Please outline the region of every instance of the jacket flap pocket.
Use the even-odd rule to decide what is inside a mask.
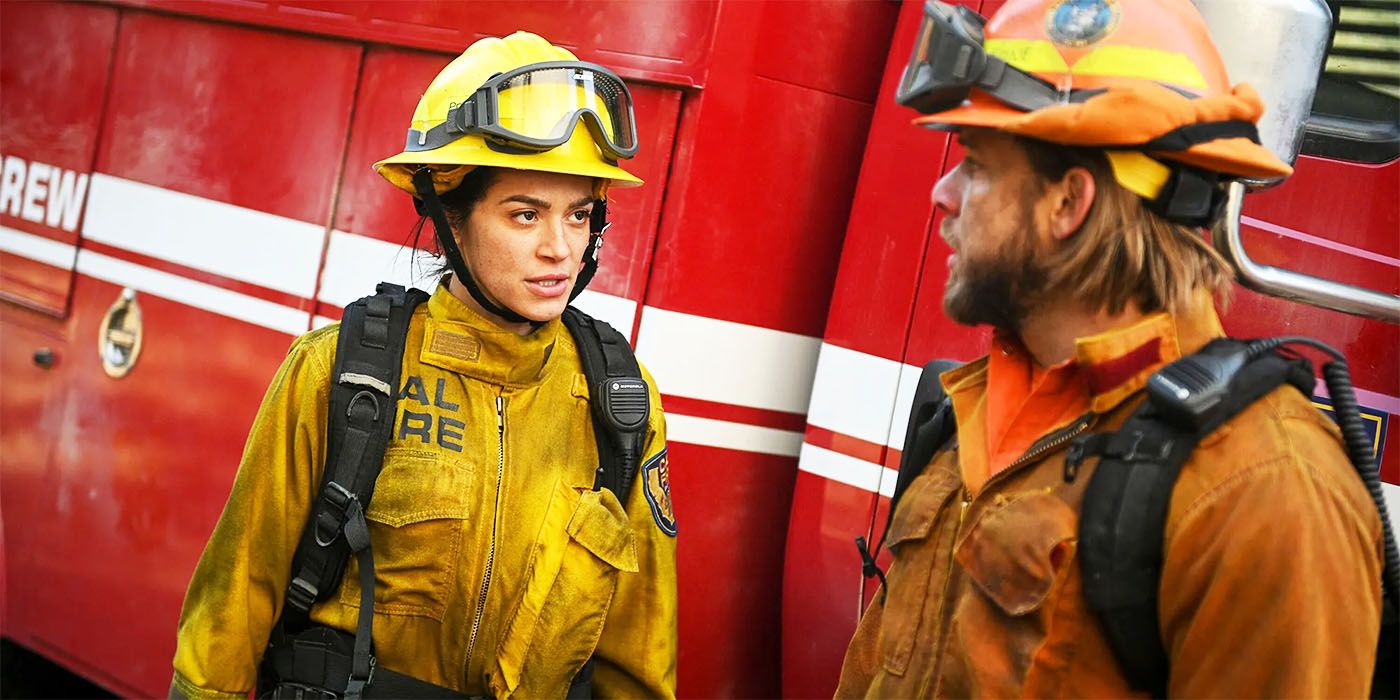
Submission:
[[[398,449],[386,451],[383,467],[377,479],[366,515],[366,519],[398,528],[411,523],[441,518],[466,519],[469,515],[468,502],[472,470],[470,464],[461,461],[440,459],[435,453]]]
[[[1076,536],[1076,516],[1072,509],[1060,499],[1047,491],[1036,491],[1016,496],[987,512],[957,547],[956,559],[982,592],[1010,615],[1023,615],[1039,607],[1051,590],[1059,573],[1070,561]]]
[[[935,464],[912,482],[901,498],[886,538],[886,543],[893,551],[900,543],[927,538],[940,509],[958,487],[960,482],[952,473]]]
[[[635,572],[639,569],[632,528],[621,505],[610,490],[585,491],[580,496],[580,502],[566,530],[571,538],[594,555],[614,568],[628,572]]]

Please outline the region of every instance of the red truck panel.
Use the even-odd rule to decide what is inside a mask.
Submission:
[[[777,443],[800,442],[792,418],[800,423],[818,336],[823,326],[859,160],[872,111],[870,101],[897,10],[892,4],[862,2],[813,5],[737,2],[721,6],[707,81],[702,92],[686,99],[638,336],[638,355],[653,368],[672,424],[672,441],[720,448],[749,439],[773,440],[768,453],[734,449],[686,450],[705,459],[672,458],[678,516],[684,539],[680,551],[681,693],[697,697],[774,697],[780,692],[779,640],[782,551],[795,470],[796,449]],[[712,563],[734,561],[734,547],[752,551],[742,569]],[[714,478],[725,485],[687,498],[686,491]],[[671,359],[683,355],[694,359],[678,368]],[[738,418],[730,406],[742,407],[746,414]],[[716,328],[709,320],[733,322]]]
[[[290,218],[324,224],[346,138],[361,49],[354,44],[281,34],[227,25],[133,12],[124,16],[98,170],[124,178]],[[199,235],[198,222],[192,222],[191,235]]]
[[[59,406],[57,446],[49,460],[18,470],[6,454],[4,514],[13,523],[44,523],[43,527],[7,527],[8,601],[18,638],[73,665],[117,691],[142,696],[163,695],[168,685],[176,619],[188,577],[226,497],[259,397],[295,333],[309,327],[309,304],[330,211],[329,203],[344,150],[361,49],[357,45],[130,11],[122,17],[108,108],[79,259],[67,350],[52,400]],[[143,352],[129,375],[117,381],[105,376],[96,352],[99,321],[125,285],[137,289],[144,322]],[[279,329],[248,323],[267,308],[278,309]],[[289,265],[295,280],[262,280],[267,270]],[[231,303],[227,314],[210,312]]]
[[[0,4],[0,127],[0,280],[0,297],[58,316],[66,314],[72,281],[73,245],[77,242],[81,207],[94,159],[117,26],[117,12],[110,8],[37,2]]]
[[[342,37],[456,53],[483,36],[502,36],[521,29],[538,33],[575,51],[581,59],[608,65],[627,78],[694,87],[705,85],[715,17],[719,4],[712,0],[658,4],[636,0],[602,3],[584,0],[550,3],[525,3],[497,0],[470,2],[426,2],[202,0],[113,0],[120,4]]]

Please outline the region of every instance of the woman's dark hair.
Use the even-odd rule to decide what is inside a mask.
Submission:
[[[481,166],[471,169],[456,188],[439,196],[447,219],[454,231],[459,230],[477,204],[481,201],[495,176],[495,168]],[[430,246],[426,248],[421,247],[424,228],[429,225],[427,215],[421,215],[410,232],[409,242],[414,250],[422,249],[431,252],[436,258],[429,271],[429,277],[438,278],[451,269],[442,255],[441,244],[433,233],[429,233]]]

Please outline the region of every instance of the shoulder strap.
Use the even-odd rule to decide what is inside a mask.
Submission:
[[[922,370],[915,390],[898,471],[898,475],[889,510],[892,518],[895,505],[911,483],[925,468],[935,453],[942,449],[955,434],[956,424],[952,414],[951,403],[939,378],[942,373],[960,366],[959,362],[947,359],[936,359],[928,362]]]
[[[561,318],[574,339],[590,393],[590,403],[599,462],[595,477],[594,489],[606,488],[612,491],[624,508],[643,453],[647,422],[650,412],[649,386],[641,375],[640,367],[626,337],[604,321],[595,319],[573,306],[568,306]],[[593,697],[592,679],[597,657],[591,655],[572,680],[567,692],[568,700]]]
[[[1162,566],[1164,525],[1173,488],[1181,469],[1200,440],[1278,386],[1289,382],[1308,395],[1314,383],[1311,365],[1304,359],[1272,352],[1247,360],[1244,341],[1220,338],[1199,352],[1160,369],[1149,381],[1148,397],[1116,432],[1093,434],[1076,439],[1067,458],[1066,474],[1087,456],[1102,457],[1087,486],[1080,515],[1078,548],[1087,602],[1098,618],[1124,674],[1134,687],[1165,698],[1169,669],[1157,614],[1157,598]],[[1197,401],[1201,396],[1212,396],[1207,405]]]
[[[342,317],[330,388],[326,456],[321,487],[293,559],[293,578],[287,590],[283,620],[292,630],[305,626],[313,603],[327,598],[339,583],[351,548],[344,536],[351,510],[361,513],[368,505],[395,419],[401,365],[408,325],[415,308],[429,297],[425,292],[381,282],[375,294],[347,305]]]
[[[608,488],[625,505],[641,459],[650,407],[649,389],[627,339],[607,323],[594,318],[570,305],[563,314],[563,322],[575,340],[584,373],[589,386],[595,436],[599,458],[594,488]]]

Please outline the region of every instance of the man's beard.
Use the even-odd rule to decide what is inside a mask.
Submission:
[[[1039,261],[1033,238],[1034,224],[1027,211],[1018,234],[995,256],[975,258],[962,255],[949,273],[943,301],[944,311],[951,320],[964,325],[986,324],[1005,331],[1018,332],[1029,315],[1046,301],[1049,274]]]

